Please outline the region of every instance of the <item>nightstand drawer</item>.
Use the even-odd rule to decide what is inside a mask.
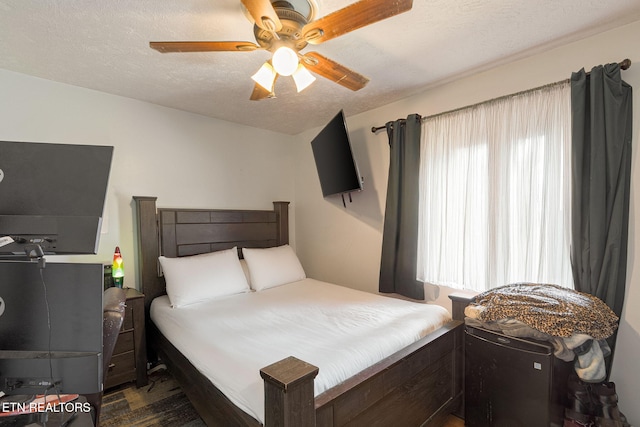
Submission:
[[[121,332],[118,337],[118,339],[113,352],[113,356],[134,350],[134,330],[130,330],[125,332]]]
[[[112,356],[111,362],[109,366],[108,376],[112,375],[117,375],[126,372],[135,371],[135,353],[132,351]]]
[[[136,380],[135,354],[133,350],[128,352],[112,356],[108,371],[106,375],[105,384],[105,389],[126,382]]]

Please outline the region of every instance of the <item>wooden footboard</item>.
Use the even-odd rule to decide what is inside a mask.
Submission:
[[[288,358],[262,369],[261,375],[265,381],[265,427],[281,427],[396,426],[400,421],[403,426],[440,426],[449,414],[458,410],[463,396],[462,322],[453,320],[427,336],[314,398],[312,384],[318,369],[304,361]],[[260,426],[260,422],[236,406],[205,377],[157,330],[148,316],[152,299],[165,293],[164,282],[158,271],[158,255],[177,256],[206,252],[236,246],[261,247],[276,246],[288,243],[288,202],[274,202],[274,211],[164,209],[156,210],[155,197],[134,197],[137,230],[139,283],[145,296],[149,353],[158,355],[171,371],[207,425],[253,427]],[[248,231],[261,230],[262,240],[247,239]]]
[[[397,425],[399,419],[406,425],[426,425],[441,426],[443,421],[459,404],[462,394],[462,323],[453,321],[417,342],[353,377],[341,385],[322,394],[316,399],[317,417],[317,426],[362,426],[380,425],[387,426]]]
[[[265,408],[266,427],[279,426],[310,426],[327,427],[350,426],[395,426],[401,420],[404,426],[441,426],[449,414],[457,410],[461,403],[462,395],[462,322],[453,321],[428,336],[360,373],[317,397],[309,399],[308,389],[313,392],[314,367],[296,359],[288,358],[260,371],[265,381],[265,401],[272,403]],[[311,403],[315,406],[315,412],[305,411]],[[291,412],[295,414],[295,420],[291,422]],[[307,414],[304,419],[299,418],[301,414]]]

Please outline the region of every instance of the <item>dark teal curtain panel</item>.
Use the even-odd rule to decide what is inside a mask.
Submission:
[[[571,75],[572,132],[572,235],[571,259],[576,290],[597,296],[602,300],[620,317],[624,300],[627,263],[632,124],[632,87],[622,80],[619,64],[594,67],[588,75],[584,69]]]
[[[407,117],[409,118],[386,123],[386,127],[390,148],[390,162],[383,235],[379,289],[382,293],[397,293],[413,299],[424,300],[424,285],[416,280],[417,250],[419,206],[419,184],[421,117],[415,113]]]

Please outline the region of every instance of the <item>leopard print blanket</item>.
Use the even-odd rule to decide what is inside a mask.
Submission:
[[[508,318],[517,320],[541,332],[558,337],[569,337],[575,334],[586,334],[598,340],[607,338],[614,333],[618,325],[618,318],[604,302],[596,297],[591,295],[555,285],[542,284],[518,283],[495,288],[475,296],[471,304],[478,306],[477,320],[484,322],[490,322]]]

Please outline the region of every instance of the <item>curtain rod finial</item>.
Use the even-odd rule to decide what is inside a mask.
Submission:
[[[623,70],[627,70],[631,65],[631,60],[627,58],[628,59],[624,59],[620,64],[620,68]]]

